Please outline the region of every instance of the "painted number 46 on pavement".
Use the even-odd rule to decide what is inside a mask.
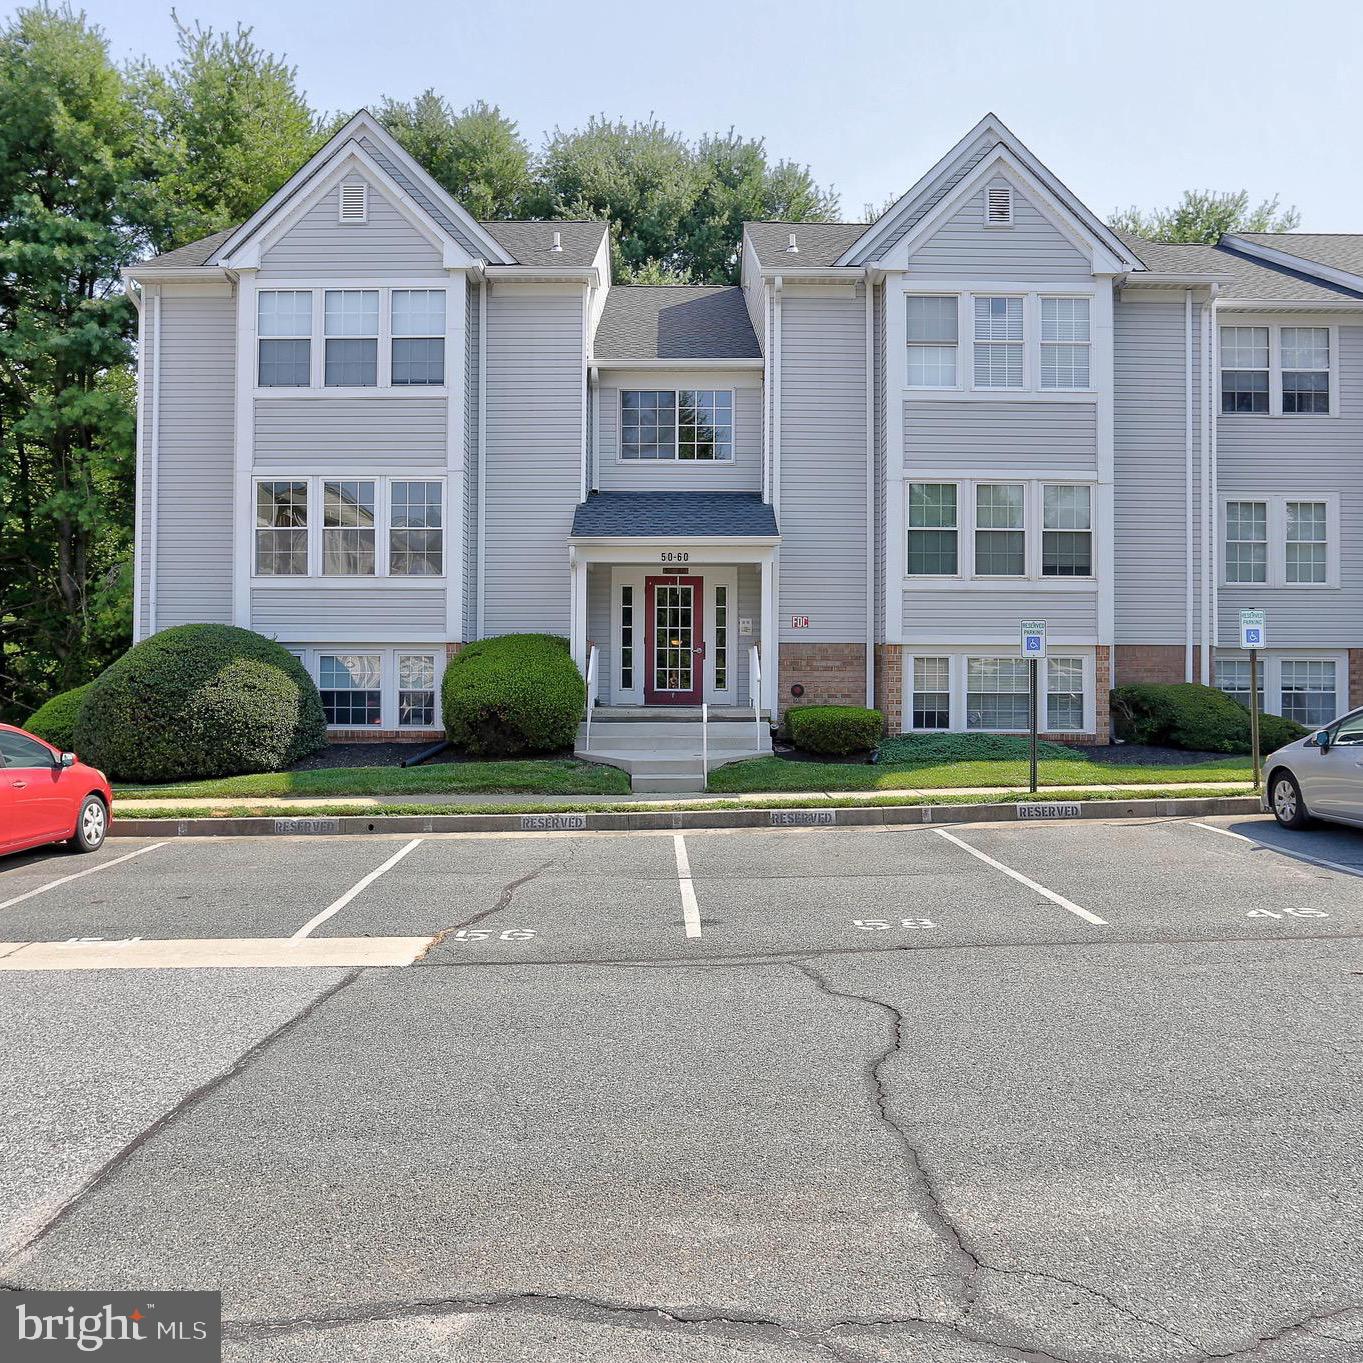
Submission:
[[[853,926],[858,929],[868,931],[888,930],[894,927],[909,928],[933,928],[939,925],[934,921],[924,918],[903,918],[896,923],[886,920],[875,919],[865,920],[853,920]]]
[[[530,929],[508,929],[498,934],[491,930],[477,929],[460,929],[451,935],[451,940],[463,943],[469,943],[486,941],[494,938],[505,942],[524,941],[535,937],[535,931]]]
[[[1265,909],[1256,909],[1248,911],[1247,917],[1267,917],[1279,919],[1285,915],[1291,917],[1326,917],[1331,915],[1326,911],[1307,908],[1285,908],[1277,911]]]

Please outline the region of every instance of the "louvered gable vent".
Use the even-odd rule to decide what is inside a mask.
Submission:
[[[340,195],[339,220],[343,223],[364,223],[367,218],[367,185],[362,182],[341,184]]]
[[[986,191],[986,225],[994,227],[1011,226],[1013,221],[1013,212],[1012,189],[1007,185],[990,185]]]

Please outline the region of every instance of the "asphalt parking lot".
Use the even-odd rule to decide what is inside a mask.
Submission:
[[[223,1290],[228,1359],[252,1363],[377,1359],[908,1360],[912,1363],[1254,1359],[1272,1363],[1363,1361],[1363,834],[1328,828],[1291,836],[1261,817],[896,828],[112,841],[92,858],[33,853],[0,862],[0,1169],[0,1280],[14,1287],[209,1287]]]

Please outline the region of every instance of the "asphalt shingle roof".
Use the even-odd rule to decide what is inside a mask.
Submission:
[[[1234,234],[1245,240],[1332,268],[1363,276],[1363,233],[1252,233],[1246,232]]]
[[[217,249],[236,231],[237,226],[183,245],[163,254],[154,257],[141,264],[170,267],[196,267],[203,266]]]
[[[665,491],[615,492],[594,492],[576,508],[572,529],[573,538],[742,537],[775,537],[779,534],[773,508],[756,493]]]
[[[600,247],[608,225],[600,221],[546,220],[493,220],[479,224],[513,257],[518,264],[530,266],[559,266],[580,268],[590,266]],[[561,252],[552,252],[553,235],[556,230],[560,235]]]
[[[1361,294],[1314,279],[1305,273],[1255,260],[1226,247],[1195,243],[1177,244],[1152,242],[1123,233],[1118,234],[1150,270],[1162,273],[1212,273],[1232,276],[1231,283],[1223,285],[1221,296],[1230,299],[1295,302],[1335,301],[1363,298]]]
[[[830,266],[867,231],[869,223],[824,223],[748,222],[743,225],[762,267],[776,267],[781,265],[813,267]],[[789,235],[794,232],[799,253],[787,251]]]
[[[614,286],[608,294],[594,339],[593,355],[603,359],[704,359],[759,358],[761,352],[740,287],[665,286],[626,286]]]

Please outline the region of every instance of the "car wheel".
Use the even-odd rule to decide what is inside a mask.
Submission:
[[[98,796],[90,795],[83,802],[73,835],[68,844],[70,850],[82,852],[93,852],[101,847],[106,837],[108,828],[108,812],[103,802]]]
[[[1282,771],[1273,778],[1270,788],[1270,807],[1278,823],[1286,828],[1299,829],[1309,824],[1311,819],[1297,783],[1291,774]]]

